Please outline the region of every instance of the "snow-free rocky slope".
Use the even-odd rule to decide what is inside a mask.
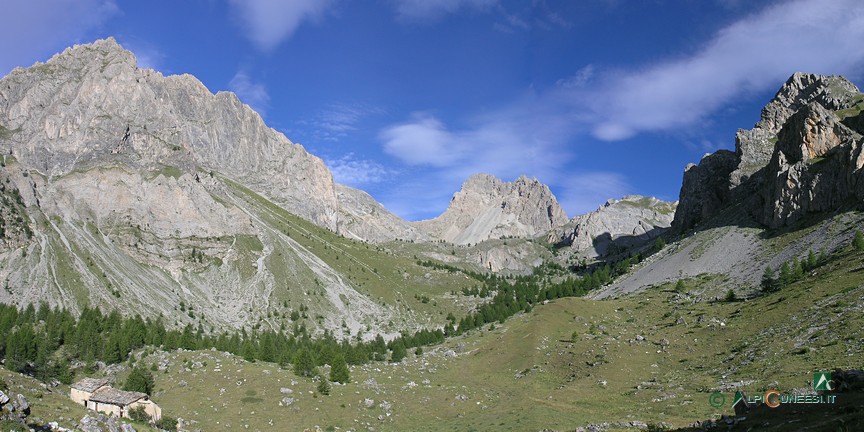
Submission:
[[[137,67],[134,56],[111,39],[71,48],[29,68],[17,68],[0,81],[0,135],[3,230],[0,243],[0,301],[20,304],[42,300],[77,311],[89,304],[126,312],[177,317],[178,324],[199,322],[222,329],[257,324],[275,327],[293,322],[285,318],[293,311],[305,311],[303,321],[312,328],[333,330],[337,335],[391,333],[401,326],[428,325],[430,318],[412,310],[411,301],[397,303],[394,289],[426,271],[408,257],[391,257],[386,250],[347,238],[380,242],[396,239],[418,240],[426,237],[361,191],[337,185],[323,162],[266,125],[259,116],[230,92],[211,93],[191,75],[169,76]],[[433,289],[433,284],[421,278],[411,289]],[[188,312],[177,314],[179,303],[192,306]]]
[[[722,150],[704,157],[698,165],[691,164],[685,170],[679,202],[671,228],[682,239],[651,259],[647,264],[597,295],[604,296],[639,290],[651,285],[708,273],[718,275],[718,289],[708,294],[715,295],[729,288],[744,292],[756,290],[765,267],[769,266],[776,271],[782,264],[806,257],[809,251],[828,253],[847,243],[862,224],[861,207],[864,197],[864,97],[856,86],[843,77],[798,73],[792,75],[762,111],[761,120],[750,130],[739,130],[736,139],[736,152]]]
[[[416,222],[415,226],[432,237],[458,244],[478,243],[485,240],[509,237],[538,237],[568,221],[567,216],[548,187],[535,179],[529,179],[523,176],[512,182],[506,182],[487,174],[475,174],[465,181],[460,191],[455,193],[446,211],[434,219]]]
[[[510,183],[482,173],[469,178],[440,217],[412,224],[399,218],[363,191],[334,183],[325,163],[265,124],[260,116],[227,91],[213,94],[191,75],[169,76],[137,67],[135,57],[111,38],[70,48],[45,62],[14,70],[0,81],[0,220],[4,225],[0,238],[0,301],[20,304],[45,301],[77,311],[88,305],[148,316],[168,315],[179,325],[199,323],[216,328],[304,324],[313,329],[363,337],[442,323],[441,310],[468,311],[473,302],[448,294],[471,283],[460,276],[423,267],[416,261],[429,258],[485,271],[527,273],[550,257],[548,243],[569,243],[572,251],[591,257],[605,253],[605,239],[645,241],[668,227],[668,204],[649,199],[627,198],[570,221],[547,186],[523,176]],[[287,318],[300,310],[300,320]]]

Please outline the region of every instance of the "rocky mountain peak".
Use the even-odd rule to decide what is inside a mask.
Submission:
[[[267,196],[297,215],[332,230],[337,230],[338,203],[331,173],[320,159],[310,154],[280,133],[266,126],[260,116],[229,93],[212,94],[202,83],[190,75],[166,76],[154,71],[137,69],[134,55],[109,38],[89,44],[75,46],[27,69],[18,68],[0,81],[0,125],[12,132],[4,145],[23,165],[50,177],[106,165],[120,165],[136,171],[155,171],[167,166],[178,168],[181,172],[212,171],[220,172]]]
[[[521,176],[513,182],[506,182],[488,174],[474,174],[463,183],[461,190],[454,195],[448,208],[442,215],[434,219],[415,223],[418,228],[430,236],[459,244],[474,243],[488,239],[512,236],[517,237],[535,237],[541,235],[551,229],[567,222],[568,218],[549,188],[537,180]]]
[[[551,231],[548,238],[549,242],[568,246],[578,255],[591,258],[621,251],[636,245],[642,244],[660,235],[670,228],[677,204],[663,201],[656,198],[637,195],[629,195],[619,199],[610,199],[595,211],[575,217],[568,223]]]
[[[736,154],[740,160],[736,172],[732,177],[732,183],[737,184],[761,167],[768,163],[772,156],[777,134],[790,117],[803,107],[814,102],[828,110],[838,110],[848,107],[859,92],[857,87],[842,76],[825,76],[814,74],[797,72],[788,79],[762,111],[760,121],[750,130],[739,130],[736,136]]]
[[[762,111],[762,119],[750,130],[739,130],[736,139],[736,153],[721,150],[702,159],[698,166],[690,165],[685,172],[680,199],[673,226],[679,231],[695,226],[733,204],[739,203],[758,221],[770,227],[778,227],[792,223],[808,213],[832,210],[854,196],[864,197],[864,179],[860,179],[861,135],[864,131],[864,123],[858,120],[864,110],[864,97],[856,86],[843,77],[798,73],[791,76]]]

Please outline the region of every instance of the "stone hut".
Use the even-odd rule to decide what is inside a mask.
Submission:
[[[108,387],[108,379],[85,378],[71,386],[70,397],[73,401],[86,407],[91,395],[99,389],[103,387]]]
[[[129,418],[129,411],[138,407],[143,407],[144,411],[153,421],[161,420],[161,408],[151,400],[147,394],[136,392],[132,392],[115,389],[108,385],[108,380],[101,379],[86,378],[72,385],[70,396],[75,403],[80,403],[90,410],[116,416]]]

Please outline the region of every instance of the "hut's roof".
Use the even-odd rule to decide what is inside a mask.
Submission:
[[[104,378],[100,379],[94,378],[85,378],[80,381],[72,385],[72,388],[83,391],[92,393],[101,387],[108,385],[109,380]]]
[[[134,402],[148,397],[146,394],[137,392],[132,392],[120,390],[108,387],[100,389],[92,394],[89,399],[91,401],[121,406],[126,406]]]

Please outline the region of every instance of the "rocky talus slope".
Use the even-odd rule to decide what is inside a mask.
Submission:
[[[652,197],[634,196],[626,196],[621,199],[609,200],[595,211],[575,217],[566,224],[552,230],[549,234],[548,240],[559,245],[566,245],[579,255],[589,258],[613,254],[617,251],[625,250],[635,245],[643,244],[659,236],[670,227],[677,203],[670,203]]]
[[[420,221],[413,224],[421,231],[427,233],[431,237],[458,244],[475,243],[490,239],[509,237],[537,237],[567,222],[568,218],[547,186],[534,179],[521,176],[513,182],[506,182],[487,174],[475,174],[465,181],[460,191],[455,194],[446,211],[435,219]]]

